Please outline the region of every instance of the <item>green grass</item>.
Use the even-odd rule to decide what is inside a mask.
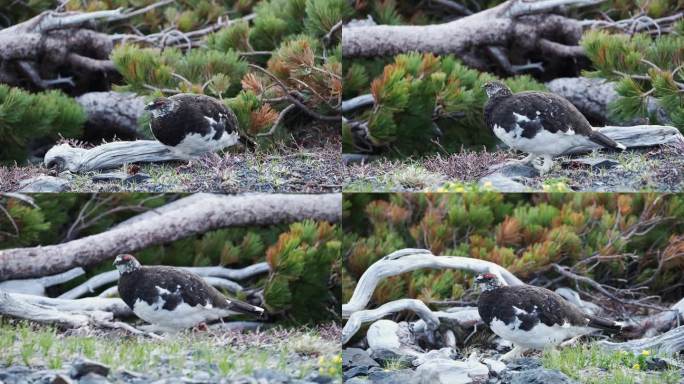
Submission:
[[[341,358],[338,341],[320,335],[316,329],[303,328],[294,330],[274,329],[255,334],[216,333],[208,332],[170,334],[163,340],[127,336],[117,332],[101,333],[90,335],[64,334],[52,327],[4,320],[0,316],[0,367],[21,364],[38,369],[48,368],[58,370],[80,356],[101,362],[115,370],[119,368],[148,373],[160,372],[162,368],[180,373],[183,369],[193,367],[197,370],[210,370],[214,374],[226,377],[248,375],[259,369],[275,369],[302,378],[314,369],[331,376],[341,383]],[[191,359],[195,364],[188,364]]]
[[[570,377],[582,383],[589,384],[677,384],[681,378],[679,371],[675,369],[659,371],[646,371],[647,362],[654,357],[650,351],[644,351],[640,354],[623,351],[608,351],[594,344],[568,347],[560,350],[546,350],[542,356],[542,363],[546,368],[559,370]],[[668,356],[657,356],[663,358]]]

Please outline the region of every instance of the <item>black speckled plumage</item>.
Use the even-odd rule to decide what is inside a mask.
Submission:
[[[154,137],[163,144],[171,147],[176,146],[189,134],[195,133],[205,136],[213,131],[212,140],[218,140],[223,136],[224,132],[230,134],[237,133],[238,121],[234,113],[220,101],[209,96],[193,94],[178,94],[167,98],[178,103],[178,107],[165,115],[151,119],[150,126]]]
[[[585,313],[556,293],[545,288],[527,285],[518,286],[501,286],[494,289],[482,292],[478,301],[478,311],[483,321],[489,326],[495,318],[507,324],[515,323],[516,319],[520,321],[519,330],[528,331],[541,322],[548,326],[561,326],[566,323],[575,326],[588,327],[616,332],[622,328],[614,322],[596,317]],[[518,312],[516,308],[525,312]]]
[[[488,127],[493,130],[496,124],[507,132],[516,131],[516,125],[522,128],[521,138],[531,139],[544,130],[552,134],[574,132],[574,134],[585,136],[590,140],[604,147],[623,150],[617,142],[603,134],[592,129],[591,125],[578,109],[567,100],[562,97],[552,93],[533,91],[528,91],[491,97],[485,105],[484,110],[485,121]],[[522,121],[515,114],[526,117],[527,121]],[[539,151],[544,152],[545,148]]]

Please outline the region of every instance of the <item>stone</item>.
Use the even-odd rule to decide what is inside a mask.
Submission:
[[[93,373],[105,377],[109,374],[110,368],[105,365],[98,362],[86,359],[77,359],[72,365],[70,372],[70,376],[77,379],[90,373]]]
[[[540,368],[542,365],[540,360],[536,358],[528,357],[522,357],[524,358],[519,358],[512,361],[507,364],[508,370],[516,370],[518,371],[535,369],[536,368]]]
[[[369,355],[365,350],[358,348],[347,348],[342,351],[342,367],[356,367],[363,366],[368,367],[375,366],[379,366],[379,364],[369,356]]]
[[[284,384],[290,382],[290,377],[283,373],[274,370],[266,369],[261,369],[254,372],[253,376],[258,380],[262,380],[270,384]]]
[[[57,177],[49,176],[38,176],[22,181],[20,184],[19,192],[65,192],[68,188],[69,181]]]
[[[494,173],[510,178],[534,178],[539,176],[539,171],[531,165],[522,164],[518,163],[505,163],[502,165],[498,165],[493,168],[497,170]]]
[[[527,186],[499,173],[495,173],[484,177],[480,179],[478,183],[480,187],[491,189],[495,191],[512,192],[525,192],[529,190]]]
[[[126,185],[136,183],[134,184],[139,184],[151,178],[151,176],[147,174],[143,173],[137,173],[133,175],[129,175],[123,172],[110,172],[106,173],[102,173],[93,175],[91,179],[94,182],[120,182]]]
[[[344,382],[343,380],[344,384],[367,384],[371,382],[369,381],[364,379],[358,378],[351,378],[353,379],[346,380],[345,378]]]
[[[579,158],[575,159],[570,159],[567,163],[571,165],[587,166],[592,169],[609,169],[619,165],[619,162],[615,160],[606,158]]]
[[[52,384],[73,384],[73,382],[70,378],[66,376],[61,374],[57,374],[50,382]]]
[[[400,330],[399,324],[393,321],[385,319],[376,321],[370,325],[366,335],[369,347],[373,350],[380,349],[398,349],[401,347],[401,343],[398,334]]]
[[[416,369],[414,377],[414,382],[418,384],[467,384],[485,381],[489,376],[489,369],[484,364],[480,363],[474,359],[469,359],[465,361],[459,361],[443,359],[434,359],[423,364]]]
[[[91,372],[81,377],[78,382],[80,384],[108,384],[111,382],[108,380],[103,376],[93,372]]]
[[[407,367],[412,365],[417,356],[409,354],[404,351],[396,349],[388,349],[380,348],[382,349],[373,350],[370,356],[382,366],[386,366],[389,364],[400,364]]]
[[[304,379],[306,382],[318,384],[329,384],[333,382],[333,378],[329,376],[320,374],[318,372],[314,371],[307,375]]]
[[[483,361],[484,364],[489,368],[490,374],[495,375],[493,376],[499,377],[503,371],[505,371],[507,368],[506,364],[498,360],[491,359],[486,357]]]
[[[510,384],[571,384],[576,382],[559,371],[542,368],[534,368],[536,369],[526,370],[513,374]]]
[[[343,371],[343,377],[345,382],[348,380],[357,376],[364,376],[368,375],[369,371],[369,367],[367,366],[356,366],[350,368]]]
[[[368,375],[368,379],[374,384],[391,384],[408,383],[412,383],[412,379],[414,374],[413,370],[409,369],[402,369],[400,370],[385,370],[372,372]]]
[[[457,358],[458,354],[454,349],[447,347],[436,350],[431,350],[424,354],[418,357],[413,361],[413,365],[417,366],[421,365],[430,360],[438,359],[442,359],[453,360]]]

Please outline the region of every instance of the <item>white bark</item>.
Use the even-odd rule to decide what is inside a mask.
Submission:
[[[165,146],[157,141],[151,140],[138,140],[136,141],[120,141],[107,143],[88,149],[73,147],[66,143],[54,146],[47,152],[44,158],[44,164],[49,168],[55,168],[60,171],[67,170],[77,173],[105,169],[116,168],[126,164],[142,162],[160,162],[187,159],[173,153]]]
[[[680,326],[660,335],[622,342],[616,342],[600,341],[598,344],[608,349],[615,350],[631,351],[637,354],[644,350],[650,350],[668,354],[674,354],[684,350],[684,326]]]
[[[0,282],[0,289],[8,292],[30,294],[34,295],[45,296],[45,288],[55,285],[57,285],[81,276],[85,274],[85,271],[79,266],[68,271],[54,275],[47,276],[33,279],[11,280]]]
[[[78,266],[86,266],[96,264],[122,253],[130,253],[153,245],[165,243],[216,229],[234,226],[254,225],[268,225],[293,222],[308,219],[335,222],[339,221],[342,207],[340,194],[299,195],[293,194],[252,194],[238,196],[212,195],[206,199],[179,209],[126,226],[60,244],[25,248],[9,249],[0,251],[0,276],[4,279],[13,279],[40,276],[60,272]]]
[[[377,308],[370,310],[362,310],[352,313],[346,323],[342,331],[342,345],[346,344],[356,332],[360,329],[363,324],[380,319],[390,314],[407,310],[416,313],[423,321],[427,330],[436,330],[440,323],[439,319],[422,301],[415,299],[401,299],[384,304]]]
[[[342,318],[349,318],[352,313],[364,309],[370,300],[375,288],[383,278],[425,268],[434,269],[454,269],[465,270],[477,273],[494,273],[504,284],[513,285],[520,285],[524,283],[508,271],[497,264],[487,261],[465,257],[449,256],[435,256],[429,250],[413,249],[402,249],[384,257],[370,266],[359,279],[351,299],[342,306]]]
[[[77,299],[67,299],[43,297],[39,296],[15,293],[7,293],[10,297],[28,304],[35,305],[43,308],[47,308],[65,312],[90,312],[95,311],[112,313],[116,317],[125,317],[134,316],[132,311],[120,298],[104,298],[92,297]]]
[[[660,145],[672,144],[680,142],[684,143],[684,137],[678,129],[670,126],[652,125],[639,125],[630,127],[612,126],[593,128],[629,148],[649,147]],[[586,144],[577,146],[565,152],[564,154],[572,154],[589,152],[593,150],[603,148],[598,144],[591,142],[587,142]]]

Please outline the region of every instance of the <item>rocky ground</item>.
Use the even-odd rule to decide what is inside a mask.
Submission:
[[[663,359],[652,356],[647,350],[641,355],[605,352],[595,347],[580,346],[560,351],[548,351],[517,359],[511,362],[504,363],[499,360],[502,352],[508,349],[503,343],[497,347],[501,350],[468,348],[468,357],[448,348],[430,351],[418,357],[393,350],[380,350],[368,352],[360,348],[346,348],[342,352],[344,383],[349,384],[385,384],[402,383],[431,384],[562,384],[580,383],[625,384],[631,383],[670,384],[681,383],[684,378],[684,370],[678,361],[671,359]]]
[[[342,384],[339,349],[340,328],[335,325],[323,326],[313,329],[272,329],[261,332],[233,333],[201,332],[167,335],[164,340],[135,338],[116,332],[85,334],[77,331],[65,334],[50,328],[36,328],[22,323],[2,326],[0,330],[0,384],[25,384],[40,383],[61,384],[78,383],[82,384],[213,383]]]
[[[156,164],[127,165],[120,168],[76,174],[68,171],[58,172],[40,165],[0,167],[0,191],[41,192],[193,192],[197,191],[233,193],[248,192],[294,192],[313,193],[336,192],[341,191],[342,173],[339,165],[341,160],[339,139],[331,139],[313,147],[279,148],[261,152],[248,151],[209,156],[190,162],[172,162]]]
[[[523,156],[506,151],[488,152],[464,152],[448,156],[438,155],[416,160],[402,160],[372,159],[363,163],[355,161],[344,167],[344,192],[368,192],[441,191],[457,192],[484,189],[506,192],[564,191],[628,192],[633,191],[681,191],[684,187],[684,144],[641,149],[631,149],[623,153],[599,152],[575,156],[566,156],[555,159],[553,168],[542,177],[532,166],[514,165],[510,162]]]

